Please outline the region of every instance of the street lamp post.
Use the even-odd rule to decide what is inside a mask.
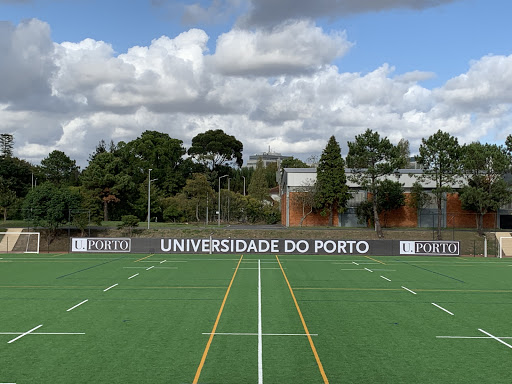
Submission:
[[[221,179],[228,176],[229,175],[224,175],[220,177],[219,176],[218,183],[218,226],[220,226],[221,216],[221,201],[220,192],[221,190],[220,185]]]

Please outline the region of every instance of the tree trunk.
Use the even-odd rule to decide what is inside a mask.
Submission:
[[[437,206],[438,210],[437,219],[437,240],[442,240],[441,226],[442,224],[442,196],[438,197]]]
[[[478,214],[477,230],[479,235],[483,235],[483,223],[484,213],[478,213],[477,216]]]
[[[108,221],[108,202],[106,201],[104,201],[103,204],[104,217],[104,221]]]
[[[7,220],[7,209],[5,206],[3,209],[4,222],[8,221]]]
[[[377,201],[375,193],[372,198],[372,202],[374,217],[375,230],[379,239],[384,237],[381,225],[377,208]]]

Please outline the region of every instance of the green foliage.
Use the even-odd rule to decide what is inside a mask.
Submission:
[[[140,137],[127,143],[119,142],[117,153],[121,160],[124,166],[124,172],[131,177],[134,184],[138,185],[143,183],[148,178],[148,169],[152,169],[150,178],[155,179],[154,184],[158,186],[165,195],[174,194],[180,191],[183,186],[188,175],[182,171],[188,169],[181,167],[183,161],[183,157],[186,153],[181,140],[171,138],[168,134],[154,131],[144,131]]]
[[[121,222],[118,226],[119,229],[125,228],[129,228],[138,227],[139,225],[139,219],[137,216],[133,215],[123,215],[121,218]]]
[[[269,188],[267,183],[266,172],[262,159],[260,158],[257,163],[256,168],[252,176],[251,181],[248,188],[248,192],[250,196],[260,201],[264,201],[270,199]]]
[[[483,217],[487,212],[496,211],[502,206],[512,201],[512,191],[509,185],[504,181],[503,176],[509,169],[511,164],[511,160],[505,148],[495,145],[475,143],[471,143],[463,148],[462,165],[464,173],[468,179],[468,185],[464,186],[459,193],[463,209],[473,211],[478,214],[477,228],[481,234],[483,231]]]
[[[81,198],[79,194],[64,187],[59,187],[47,182],[30,191],[24,201],[23,206],[25,219],[31,222],[33,226],[44,227],[47,231],[47,237],[48,245],[52,241],[56,234],[58,228],[64,224],[68,223],[71,211],[79,209],[81,204]]]
[[[125,166],[120,157],[113,153],[109,152],[103,152],[97,154],[94,159],[89,164],[82,174],[81,180],[84,187],[91,190],[96,199],[103,207],[103,216],[104,221],[109,221],[109,205],[115,204],[121,202],[125,196],[130,194],[135,188],[132,178],[125,173]]]
[[[2,177],[7,187],[15,193],[18,198],[25,197],[32,187],[32,172],[34,171],[34,167],[26,161],[15,157],[4,157],[0,156],[0,177]]]
[[[9,134],[4,133],[0,134],[0,156],[7,157],[12,157],[13,153],[14,142],[14,138],[12,134]]]
[[[40,172],[41,172],[45,180],[54,183],[52,184],[67,186],[77,185],[79,174],[79,168],[76,164],[76,160],[71,160],[63,151],[54,150],[45,158],[41,162]]]
[[[363,134],[356,136],[355,141],[348,143],[349,151],[347,158],[347,164],[352,170],[352,181],[358,184],[369,192],[374,196],[373,203],[374,219],[375,229],[379,238],[383,238],[383,233],[381,228],[377,204],[378,198],[378,193],[381,182],[386,176],[390,175],[397,169],[404,165],[404,154],[385,137],[381,138],[378,132],[374,132],[368,129]]]
[[[309,167],[306,163],[299,159],[292,157],[291,158],[283,159],[280,164],[280,168],[282,169],[289,168],[309,168]]]
[[[419,155],[415,159],[423,169],[423,173],[419,180],[433,182],[436,186],[431,190],[436,199],[438,212],[437,235],[438,240],[442,239],[441,231],[442,215],[442,202],[445,197],[445,194],[453,191],[451,184],[455,183],[461,175],[461,160],[462,150],[457,139],[448,133],[439,130],[427,139],[422,139],[422,143],[419,148]]]
[[[430,195],[426,192],[425,192],[424,188],[420,182],[415,181],[411,188],[409,202],[409,206],[418,210],[423,208],[430,203]]]
[[[324,215],[329,214],[329,225],[333,226],[333,213],[335,209],[339,214],[344,211],[347,201],[351,198],[346,182],[345,167],[345,163],[341,155],[341,150],[339,145],[334,136],[331,136],[322,154],[317,168],[316,197],[316,206]]]
[[[376,204],[377,208],[377,212],[380,216],[383,213],[398,209],[405,205],[405,198],[403,186],[398,182],[390,180],[384,180],[378,185]],[[375,220],[375,215],[373,207],[373,199],[371,200],[365,201],[358,205],[356,209],[356,214],[361,223],[369,223],[374,224]]]
[[[8,183],[0,175],[0,208],[3,212],[3,218],[5,222],[7,219],[7,215],[8,209],[17,204],[18,200],[14,191],[10,189]]]
[[[243,148],[243,144],[233,136],[227,134],[223,131],[219,129],[217,130],[210,130],[199,134],[192,139],[192,144],[187,153],[194,158],[198,162],[202,164],[209,170],[218,172],[220,166],[232,161],[241,168],[243,163],[242,154]]]

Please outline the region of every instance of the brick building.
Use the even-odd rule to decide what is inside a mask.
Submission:
[[[309,185],[313,185],[316,180],[316,168],[286,168],[278,173],[278,181],[280,189],[281,223],[288,227],[298,226],[309,209],[296,197]],[[383,213],[380,217],[382,227],[437,227],[437,207],[434,200],[430,205],[419,210],[406,205],[396,210]],[[442,226],[448,228],[475,228],[477,224],[477,215],[473,212],[463,210],[457,192],[447,195],[443,202],[442,217]],[[349,181],[351,170],[346,168],[347,182],[353,197],[348,203],[344,213],[334,212],[333,225],[341,227],[364,227],[367,225],[359,223],[356,214],[357,205],[368,198],[368,193]],[[488,214],[484,216],[484,228],[497,228],[508,229],[512,228],[512,205],[501,208],[498,212]],[[406,200],[410,198],[410,193],[413,183],[418,181],[417,176],[423,172],[419,169],[400,169],[395,174],[388,177],[395,181],[399,181],[403,186],[406,196]],[[303,220],[302,226],[327,226],[329,218],[313,212]],[[428,192],[436,185],[431,182],[422,182],[424,189]],[[462,180],[451,186],[455,189],[460,188],[464,185]]]

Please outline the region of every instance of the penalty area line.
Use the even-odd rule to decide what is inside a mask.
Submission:
[[[117,283],[103,290],[105,292],[113,288],[118,285],[120,284]]]
[[[435,303],[430,303],[433,305],[447,313],[453,316],[455,314],[451,312],[446,309]]]
[[[37,326],[28,331],[23,333],[15,338],[7,342],[10,344],[27,335],[39,328],[43,326],[43,324],[41,324]]]
[[[68,312],[87,302],[89,300],[87,299],[83,301],[68,309],[67,308],[67,312]]]

